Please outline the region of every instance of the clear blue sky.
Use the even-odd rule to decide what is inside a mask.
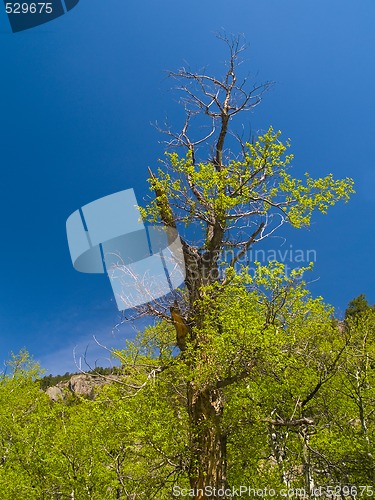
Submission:
[[[176,94],[170,91],[174,81],[166,79],[164,70],[174,70],[188,63],[194,70],[206,65],[217,75],[226,56],[223,45],[213,35],[222,28],[228,33],[243,33],[249,45],[244,69],[258,82],[274,80],[276,84],[258,108],[247,119],[253,130],[266,129],[271,124],[292,139],[296,176],[308,171],[316,176],[332,172],[335,177],[353,176],[357,193],[348,204],[334,207],[327,216],[316,217],[310,230],[290,232],[286,245],[304,249],[316,249],[317,255],[312,292],[321,295],[341,313],[350,299],[364,292],[371,303],[375,303],[375,287],[372,268],[375,231],[372,223],[375,206],[375,60],[374,1],[355,2],[347,0],[231,0],[140,2],[136,0],[81,0],[73,10],[57,20],[28,31],[12,34],[4,11],[0,13],[1,194],[0,198],[1,258],[0,319],[0,363],[24,346],[52,373],[74,369],[72,350],[76,344],[80,353],[94,334],[109,347],[121,345],[132,330],[128,327],[113,335],[112,330],[119,317],[108,280],[104,276],[79,274],[72,267],[66,240],[65,221],[72,212],[84,204],[114,192],[133,187],[140,201],[146,193],[147,166],[154,166],[162,153],[161,137],[149,124],[166,117],[178,127],[181,117]]]

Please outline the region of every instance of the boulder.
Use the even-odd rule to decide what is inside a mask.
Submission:
[[[62,389],[60,387],[56,386],[52,386],[52,387],[47,388],[46,393],[52,401],[56,402],[56,401],[64,399],[64,393]]]

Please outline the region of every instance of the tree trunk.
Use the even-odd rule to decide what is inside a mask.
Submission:
[[[225,494],[219,495],[218,492],[227,488],[227,482],[226,471],[227,467],[226,446],[226,436],[222,429],[223,399],[223,392],[219,389],[206,389],[203,391],[197,391],[192,382],[188,388],[188,398],[191,432],[191,448],[192,454],[190,472],[190,486],[195,492],[195,500],[201,500],[210,498],[225,499]]]
[[[315,487],[314,480],[312,472],[311,461],[309,446],[309,431],[307,426],[301,429],[300,434],[302,441],[303,451],[302,455],[303,461],[303,470],[304,476],[305,490],[307,494],[307,498],[312,498],[316,495],[313,494]]]

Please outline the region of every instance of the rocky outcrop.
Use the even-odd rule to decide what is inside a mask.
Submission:
[[[77,395],[90,399],[94,399],[94,391],[95,387],[103,385],[104,381],[100,378],[94,378],[88,375],[82,374],[78,375],[73,375],[70,379],[68,383],[68,387],[71,392]]]
[[[69,381],[60,382],[55,386],[50,387],[46,389],[46,393],[52,401],[64,400],[70,394],[89,399],[95,399],[96,389],[109,382],[107,377],[101,377],[84,374],[78,374],[70,377]]]

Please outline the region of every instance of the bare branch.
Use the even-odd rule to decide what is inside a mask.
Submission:
[[[237,255],[233,257],[230,263],[230,267],[233,267],[236,262],[247,252],[250,247],[254,242],[259,234],[261,233],[265,226],[265,222],[262,222],[259,226],[254,232],[249,239],[244,245],[242,249]]]

